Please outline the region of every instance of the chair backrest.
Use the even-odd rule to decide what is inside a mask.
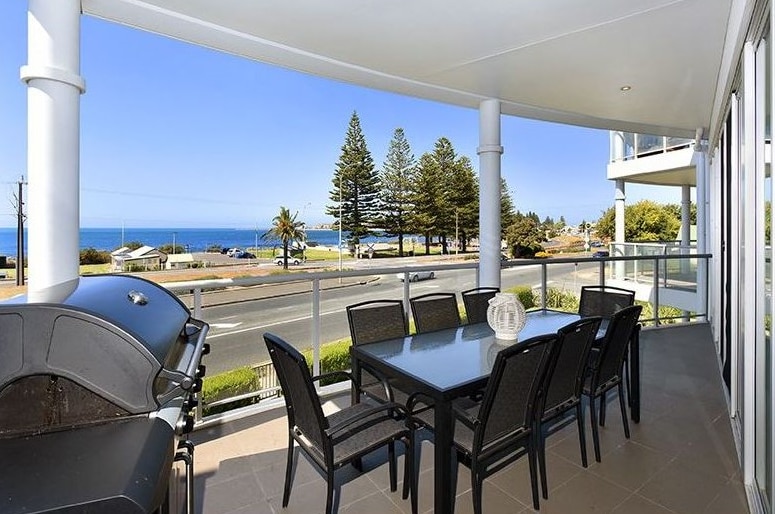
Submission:
[[[417,333],[421,333],[457,327],[460,325],[460,317],[458,309],[456,297],[454,293],[430,293],[409,299]]]
[[[533,422],[537,394],[549,363],[552,347],[558,339],[558,334],[544,334],[507,347],[498,353],[484,395],[478,416],[479,424],[474,434],[474,452],[476,453],[493,443],[497,443],[503,438],[517,431],[530,428]]]
[[[618,287],[593,285],[594,286],[582,286],[580,296],[579,313],[582,317],[597,316],[608,318],[621,309],[634,305],[635,297],[634,291]]]
[[[604,384],[616,378],[621,378],[620,375],[630,340],[634,335],[642,309],[642,305],[634,305],[620,310],[611,317],[601,346],[597,365],[592,376],[592,388],[596,389],[599,385]]]
[[[399,300],[374,300],[346,306],[349,328],[353,345],[363,344],[402,337],[408,335],[408,328],[403,303]]]
[[[564,410],[568,404],[573,404],[581,398],[589,354],[601,323],[601,317],[591,317],[578,320],[561,328],[558,332],[559,337],[554,350],[554,361],[547,372],[545,391],[539,405],[539,418],[547,419]]]
[[[307,364],[301,353],[279,337],[269,333],[264,333],[264,339],[279,380],[285,401],[290,429],[296,429],[307,437],[321,452],[326,452],[328,440],[323,431],[328,428],[328,423],[323,413],[319,398],[315,390]]]
[[[468,324],[487,322],[487,311],[489,304],[489,300],[494,297],[496,293],[500,292],[500,289],[496,287],[481,287],[467,290],[461,293],[465,309]]]

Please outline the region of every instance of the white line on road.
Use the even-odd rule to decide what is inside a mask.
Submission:
[[[208,340],[229,335],[233,335],[263,329],[274,326],[284,324],[312,319],[312,315],[307,315],[301,317],[279,321],[272,323],[251,327],[247,327],[242,329],[216,334],[208,335]],[[337,314],[345,311],[343,310],[329,312],[325,313],[321,313],[321,317],[332,314]]]
[[[242,324],[244,322],[237,322],[235,323],[210,323],[210,327],[213,328],[222,328],[229,329],[234,328]]]

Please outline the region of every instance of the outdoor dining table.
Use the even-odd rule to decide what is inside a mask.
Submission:
[[[452,496],[451,485],[452,462],[451,453],[454,424],[452,413],[452,401],[480,390],[486,385],[498,351],[515,341],[498,340],[487,323],[480,323],[350,347],[354,375],[363,363],[401,385],[402,390],[423,393],[434,399],[434,513],[452,513]],[[519,342],[543,334],[556,332],[560,328],[579,319],[579,314],[547,310],[528,311],[526,325],[519,334]],[[630,342],[631,416],[634,422],[639,422],[639,381],[638,336]],[[605,335],[602,325],[598,337]]]

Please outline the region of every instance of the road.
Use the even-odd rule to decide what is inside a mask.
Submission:
[[[312,319],[312,296],[310,292],[250,300],[203,308],[203,318],[212,326],[208,338],[212,351],[205,359],[209,376],[231,369],[268,360],[262,336],[264,332],[271,332],[302,349],[311,347]],[[403,298],[403,282],[394,276],[380,276],[368,283],[321,291],[320,311],[321,315],[321,341],[326,342],[349,337],[345,306],[367,300],[391,298],[398,299]],[[438,291],[461,291],[475,287],[475,270],[465,269],[436,272],[436,278],[410,284],[410,296]],[[576,290],[583,283],[592,283],[597,271],[596,264],[560,264],[550,267],[549,286]],[[507,268],[502,271],[502,289],[523,285],[533,286],[540,285],[540,267],[527,267]]]

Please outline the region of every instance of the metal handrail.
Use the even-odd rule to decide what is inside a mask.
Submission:
[[[172,292],[193,294],[194,317],[202,319],[202,293],[208,290],[221,289],[228,287],[250,287],[264,285],[300,282],[310,282],[312,287],[312,321],[313,374],[320,374],[320,347],[321,343],[320,302],[320,281],[351,277],[365,277],[377,275],[404,274],[404,301],[407,308],[410,294],[408,274],[418,270],[437,271],[467,269],[477,270],[477,285],[478,283],[478,262],[431,264],[421,266],[372,268],[356,270],[310,272],[254,277],[245,277],[225,279],[213,279],[168,283],[160,284]],[[643,261],[652,261],[654,268],[654,295],[652,299],[654,318],[642,321],[653,321],[657,326],[660,322],[659,313],[660,264],[666,265],[667,261],[693,259],[706,263],[712,258],[712,254],[669,255],[661,254],[645,256],[612,256],[599,258],[583,257],[554,257],[550,259],[524,259],[501,262],[502,268],[512,268],[528,266],[541,266],[541,307],[546,308],[548,284],[548,268],[553,265],[566,264],[576,264],[586,262],[599,264],[599,285],[605,285],[605,269],[607,264],[616,262]],[[707,314],[707,287],[700,287],[700,278],[698,274],[698,294],[704,294],[701,305],[705,306],[705,310],[694,315],[698,318],[705,318]],[[262,387],[261,391],[239,396],[258,397],[267,392]],[[212,406],[228,403],[236,399],[223,399],[208,405]],[[709,266],[705,265],[702,280],[707,284]],[[201,409],[196,409],[196,422],[201,424]],[[277,386],[269,386],[272,390]]]

